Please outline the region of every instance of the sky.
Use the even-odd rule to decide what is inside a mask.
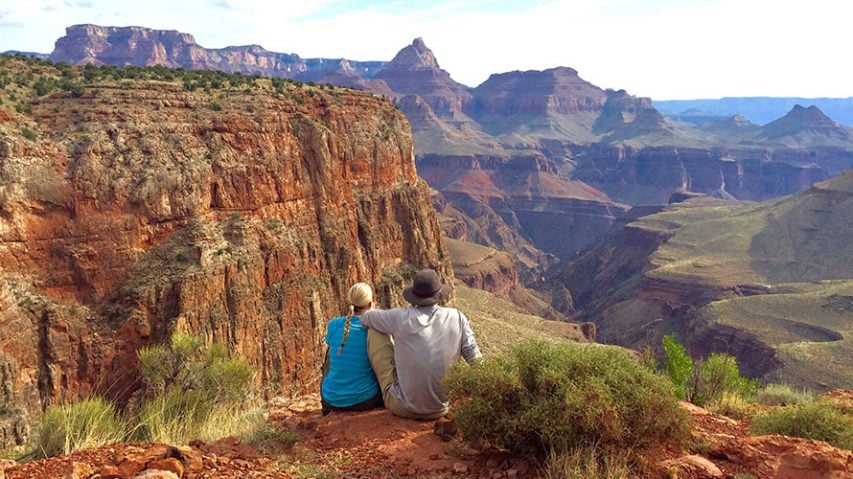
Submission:
[[[852,0],[427,0],[279,0],[0,0],[0,51],[17,50],[49,53],[68,25],[86,23],[110,26],[135,25],[191,33],[204,48],[219,48],[231,45],[258,44],[271,51],[298,54],[304,58],[322,57],[361,60],[389,60],[416,37],[422,37],[441,65],[456,81],[475,87],[494,73],[568,66],[578,70],[581,77],[602,88],[626,89],[629,93],[658,100],[754,96],[853,97],[853,65],[848,56],[853,44],[850,26],[853,10]]]

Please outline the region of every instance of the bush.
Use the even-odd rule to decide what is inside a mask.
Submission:
[[[718,403],[726,393],[735,394],[747,399],[755,396],[757,389],[757,381],[744,378],[740,376],[738,365],[734,357],[728,354],[714,353],[702,362],[700,368],[701,378],[699,382],[700,390],[696,392],[697,399],[696,403]]]
[[[778,434],[825,441],[833,446],[845,449],[853,449],[853,415],[845,414],[836,404],[826,401],[820,400],[813,402],[777,408],[757,415],[753,418],[752,427],[752,433],[756,435],[767,434]]]
[[[701,406],[719,402],[725,393],[736,394],[748,399],[755,397],[758,386],[757,380],[744,378],[740,374],[736,359],[731,355],[720,353],[713,353],[703,361],[694,361],[687,353],[685,347],[671,334],[664,337],[662,342],[665,355],[664,370],[674,385],[676,394],[679,398]]]
[[[261,413],[259,422],[257,413],[245,407],[253,377],[253,372],[249,364],[239,358],[230,357],[226,347],[216,344],[206,347],[201,337],[175,334],[170,344],[141,348],[138,353],[140,373],[147,388],[145,401],[138,414],[139,438],[147,441],[186,444],[193,439],[214,440],[224,437],[249,434],[263,425],[264,419]]]
[[[784,384],[768,384],[756,393],[755,402],[762,404],[773,406],[782,406],[808,403],[814,401],[814,395],[805,391],[796,391],[790,385]]]
[[[690,435],[687,415],[678,405],[669,382],[635,362],[622,352],[610,348],[552,344],[535,340],[525,343],[504,354],[487,358],[469,368],[459,366],[452,368],[444,380],[445,387],[453,403],[455,421],[467,439],[475,441],[485,440],[516,453],[553,450],[558,453],[578,447],[593,446],[634,451],[666,444],[680,444]]]
[[[169,345],[160,345],[141,348],[138,352],[139,367],[142,378],[148,388],[149,396],[165,393],[174,387],[187,391],[200,391],[212,403],[222,403],[244,398],[246,390],[252,382],[254,373],[250,365],[240,358],[232,358],[224,346],[216,343],[206,348],[203,340],[197,336],[175,334]]]
[[[124,423],[120,418],[113,404],[100,398],[94,398],[70,405],[52,406],[47,409],[34,437],[33,447],[35,454],[47,457],[63,454],[68,454],[76,450],[119,442],[128,438]]]
[[[735,393],[724,392],[720,399],[710,404],[708,408],[711,412],[724,415],[736,419],[741,419],[752,416],[756,407],[746,400],[742,395]]]
[[[283,429],[275,426],[264,419],[263,415],[260,416],[263,422],[256,427],[249,429],[248,433],[240,434],[235,435],[244,443],[265,454],[272,454],[291,447],[296,443],[299,437],[297,433],[289,429]]]
[[[202,391],[193,391],[183,390],[178,387],[171,387],[164,393],[158,395],[144,404],[138,418],[139,425],[138,434],[140,440],[173,444],[186,444],[195,439],[200,439],[202,428],[212,415],[213,405]]]
[[[22,129],[22,134],[27,140],[31,141],[31,142],[36,140],[37,136],[37,134],[32,130],[26,127],[25,127],[23,128]]]
[[[674,386],[676,396],[683,400],[689,400],[690,394],[689,383],[694,374],[694,364],[691,357],[687,353],[685,347],[680,343],[676,339],[673,335],[666,335],[662,340],[665,357],[664,365],[664,369],[672,382]]]

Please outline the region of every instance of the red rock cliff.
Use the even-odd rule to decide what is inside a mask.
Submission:
[[[176,329],[200,334],[210,341],[224,342],[255,364],[261,381],[271,391],[283,394],[316,387],[325,321],[343,311],[344,292],[355,281],[366,281],[378,288],[380,305],[393,305],[411,268],[434,267],[447,277],[453,274],[424,183],[416,176],[411,135],[406,118],[389,103],[366,93],[288,85],[282,95],[263,87],[190,93],[171,83],[146,81],[110,82],[88,86],[79,99],[60,92],[31,102],[31,116],[0,109],[0,383],[0,406],[21,406],[33,413],[58,400],[96,392],[119,396],[134,388],[133,364],[138,346],[166,339]]]

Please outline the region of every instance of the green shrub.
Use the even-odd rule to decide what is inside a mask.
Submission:
[[[694,361],[687,353],[686,348],[671,334],[664,337],[662,342],[665,355],[663,368],[675,387],[676,394],[679,398],[701,406],[719,402],[726,393],[738,394],[744,398],[750,399],[755,396],[758,387],[757,380],[744,378],[740,374],[736,360],[732,355],[721,353],[713,353],[703,361]]]
[[[52,406],[47,409],[34,437],[33,447],[35,454],[47,457],[63,454],[68,454],[76,450],[119,442],[128,438],[124,423],[120,418],[113,404],[100,398],[94,398],[68,405]]]
[[[714,353],[701,363],[700,370],[701,378],[699,382],[700,388],[695,394],[694,403],[715,403],[720,401],[725,393],[731,393],[739,395],[744,398],[751,398],[755,396],[757,389],[757,381],[744,378],[740,376],[739,369],[735,358],[731,355],[720,353]]]
[[[27,140],[32,141],[30,142],[35,141],[37,137],[36,133],[32,130],[26,127],[22,128],[22,134]]]
[[[694,364],[692,359],[687,353],[684,345],[678,342],[674,336],[670,334],[665,336],[662,341],[665,356],[664,365],[664,369],[672,382],[674,386],[676,396],[683,400],[690,400],[690,381],[694,374]]]
[[[138,420],[139,426],[137,434],[141,440],[174,444],[186,444],[195,439],[200,439],[201,431],[205,423],[212,417],[213,405],[208,399],[203,391],[195,390],[184,390],[173,386],[163,393],[156,396],[145,403],[140,411]]]
[[[762,404],[774,406],[782,406],[808,403],[814,401],[814,395],[806,391],[798,391],[786,384],[768,384],[756,393],[755,402]]]
[[[708,405],[708,409],[712,412],[724,415],[734,419],[743,419],[752,416],[756,407],[749,402],[740,394],[736,393],[724,392],[718,400]]]
[[[201,337],[179,334],[175,334],[169,345],[160,345],[141,348],[138,352],[139,367],[142,378],[148,389],[154,395],[164,393],[174,386],[184,390],[200,391],[211,401],[215,403],[226,402],[245,397],[245,393],[252,382],[254,373],[250,365],[240,358],[231,357],[224,345],[216,344],[206,347]]]
[[[550,451],[560,452],[583,446],[615,447],[633,451],[665,444],[680,444],[689,436],[688,417],[679,406],[668,381],[645,368],[620,351],[609,348],[554,344],[536,340],[526,342],[503,354],[486,358],[470,368],[458,366],[451,369],[445,379],[445,387],[453,403],[455,421],[468,440],[484,440],[513,452]]]
[[[758,414],[753,418],[752,427],[752,433],[756,435],[767,434],[778,434],[825,441],[834,446],[844,449],[853,449],[853,415],[846,414],[834,403],[822,400],[777,408]]]
[[[159,345],[142,348],[138,351],[139,369],[147,389],[145,393],[146,400],[140,409],[138,416],[138,435],[141,440],[185,444],[194,439],[214,440],[224,437],[250,434],[265,423],[263,416],[246,407],[247,400],[251,398],[253,375],[252,367],[242,359],[230,356],[226,348],[218,343],[207,347],[199,336],[176,334],[168,345]]]
[[[267,420],[262,409],[246,407],[238,403],[213,403],[200,391],[184,391],[174,387],[168,391],[146,402],[141,411],[138,419],[137,440],[174,444],[187,444],[196,439],[209,442],[228,437],[235,437],[263,452],[285,449],[296,442],[297,436],[292,431],[275,429]]]

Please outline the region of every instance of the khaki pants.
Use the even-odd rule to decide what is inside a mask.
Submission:
[[[385,406],[389,410],[395,415],[406,418],[428,420],[440,418],[446,414],[447,410],[440,411],[432,414],[420,414],[410,411],[400,403],[391,391],[392,387],[397,381],[397,376],[394,357],[394,345],[390,336],[383,334],[371,328],[368,332],[367,344],[368,348],[368,357],[379,383]]]

